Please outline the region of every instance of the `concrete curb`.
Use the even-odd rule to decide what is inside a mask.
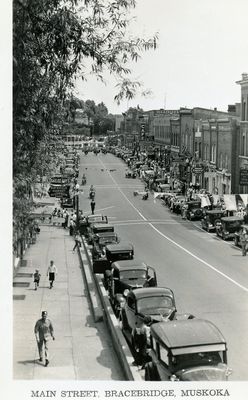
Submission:
[[[101,306],[101,302],[99,298],[98,293],[92,274],[90,270],[88,253],[85,244],[83,240],[82,240],[85,252],[87,256],[88,261],[83,259],[84,254],[82,250],[78,248],[78,253],[80,257],[81,268],[84,280],[86,285],[85,286],[87,290],[88,294],[88,299],[89,299],[93,315],[93,317],[95,322],[99,322],[103,321],[103,311]]]
[[[82,241],[88,263],[85,263],[82,259],[82,251],[79,251],[84,276],[90,299],[95,317],[99,316],[100,310],[107,325],[113,341],[114,348],[122,367],[127,380],[136,381],[143,381],[136,367],[132,365],[134,359],[130,351],[122,332],[117,319],[110,304],[107,292],[104,287],[100,276],[93,274],[92,269],[91,260],[89,256],[87,247],[83,238]],[[97,296],[101,304],[101,307],[97,302]],[[93,292],[97,292],[98,296]],[[89,286],[91,286],[91,291],[89,287]]]

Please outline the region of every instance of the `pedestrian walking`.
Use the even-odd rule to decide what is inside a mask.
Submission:
[[[47,318],[48,313],[46,312],[48,311],[42,311],[41,318],[42,319],[37,320],[36,325],[35,323],[34,331],[37,343],[39,355],[39,361],[43,363],[43,351],[45,354],[45,366],[47,367],[49,363],[48,342],[51,336],[54,341],[55,339],[53,326],[51,320]]]
[[[246,256],[247,251],[248,239],[248,234],[245,228],[242,228],[242,230],[240,234],[240,240],[242,251],[242,256]]]
[[[94,216],[95,205],[95,201],[96,200],[92,199],[90,204],[91,208],[91,211]]]
[[[73,248],[73,252],[74,252],[76,248],[80,248],[81,246],[81,240],[80,236],[78,232],[77,231],[74,238],[75,240],[75,244]]]
[[[42,274],[40,274],[38,269],[36,269],[33,275],[34,279],[35,290],[37,290],[38,286],[39,288],[39,283],[41,275]]]
[[[53,259],[52,261],[51,259],[50,264],[47,271],[47,276],[49,277],[50,285],[50,290],[53,286],[53,282],[54,284],[55,277],[57,274],[57,267],[55,265]]]

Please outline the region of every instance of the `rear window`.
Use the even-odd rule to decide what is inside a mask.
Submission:
[[[147,275],[147,274],[145,270],[122,270],[124,271],[120,271],[120,279],[123,280],[127,279],[128,280],[145,279],[146,279]]]

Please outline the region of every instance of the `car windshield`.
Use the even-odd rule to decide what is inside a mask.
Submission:
[[[135,269],[133,270],[124,270],[120,271],[120,280],[131,280],[142,279],[146,279],[147,275],[146,270]]]
[[[151,296],[143,298],[142,298],[138,300],[137,305],[137,311],[142,314],[155,315],[166,315],[169,313],[170,309],[174,307],[173,302],[171,298],[167,296]]]
[[[114,236],[102,237],[99,239],[99,244],[101,245],[105,245],[113,243],[116,243],[117,241],[116,236],[112,235]]]
[[[176,369],[188,368],[192,366],[213,365],[223,362],[221,356],[221,352],[199,352],[201,353],[185,354],[176,356],[173,360],[173,364]]]
[[[117,253],[113,253],[109,252],[107,254],[107,258],[113,261],[128,260],[132,258],[132,254],[130,254],[130,251],[126,251],[128,252]]]
[[[89,216],[88,218],[88,222],[90,223],[95,222],[101,222],[103,220],[102,216]]]

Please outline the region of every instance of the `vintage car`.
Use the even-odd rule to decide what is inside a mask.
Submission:
[[[130,260],[134,258],[134,248],[132,244],[126,242],[120,242],[122,243],[106,245],[105,250],[105,255],[98,260],[95,260],[93,264],[93,272],[96,273],[104,274],[104,280],[106,284],[108,277],[106,276],[106,272],[107,270],[111,270],[111,264],[116,261],[125,260]]]
[[[135,179],[137,175],[136,172],[132,171],[126,171],[125,174],[125,178],[130,178]]]
[[[240,235],[243,229],[245,229],[247,234],[248,234],[248,224],[242,224],[239,230],[234,233],[234,242],[235,246],[241,246],[240,239]]]
[[[99,223],[92,223],[88,228],[87,238],[88,244],[92,244],[94,240],[94,238],[97,233],[114,232],[114,226],[110,224],[106,223],[101,223],[97,222]]]
[[[84,222],[81,227],[80,233],[86,236],[86,238],[87,238],[90,231],[90,228],[92,224],[97,223],[102,223],[106,224],[108,223],[108,219],[107,216],[104,216],[100,214],[96,214],[92,215],[87,215],[84,221]]]
[[[201,201],[195,200],[190,201],[186,202],[187,207],[186,218],[190,220],[199,220],[202,218],[203,214],[203,210],[201,207]]]
[[[94,235],[93,241],[92,252],[92,256],[93,262],[98,259],[105,255],[105,249],[106,245],[119,243],[119,239],[116,233],[112,232],[99,232]]]
[[[125,301],[123,294],[126,289],[135,289],[145,287],[153,287],[157,286],[157,281],[155,269],[144,262],[140,260],[133,259],[131,260],[125,260],[113,262],[111,265],[111,268],[106,275],[107,277],[107,286],[111,303],[116,314],[118,316],[123,304]]]
[[[149,327],[154,323],[178,319],[189,319],[195,317],[191,314],[178,314],[176,307],[174,293],[170,288],[160,287],[146,287],[138,289],[128,291],[128,293],[124,292],[125,300],[120,298],[121,303],[120,322],[123,332],[133,345],[133,339],[134,329],[138,327],[143,321],[147,321],[145,324]]]
[[[135,290],[131,290],[127,293],[123,293],[126,295],[126,299],[120,299],[122,306],[120,314],[120,323],[123,331],[128,331],[132,334],[134,330],[145,317],[149,316],[149,325],[155,322],[166,320],[174,316],[176,309],[174,294],[171,289],[162,287],[150,287],[146,288],[140,288]],[[131,337],[131,343],[133,340],[133,334]]]
[[[213,210],[207,210],[204,214],[203,218],[201,220],[201,224],[202,228],[206,230],[207,232],[214,231],[215,231],[216,227],[216,224],[220,223],[222,218],[224,214],[224,211],[217,209]]]
[[[241,226],[243,222],[243,218],[233,216],[229,217],[222,217],[220,223],[216,223],[216,234],[224,240],[230,239],[234,239],[235,237],[235,232],[239,231]]]
[[[73,203],[73,199],[68,197],[64,197],[62,198],[61,199],[60,204],[61,208],[73,208],[74,204]]]
[[[153,324],[150,330],[150,342],[151,349],[149,353],[151,360],[145,366],[145,380],[150,381],[218,381],[227,380],[232,371],[227,365],[227,346],[226,341],[220,331],[212,322],[202,319],[195,318],[195,319],[172,321],[164,322]]]

